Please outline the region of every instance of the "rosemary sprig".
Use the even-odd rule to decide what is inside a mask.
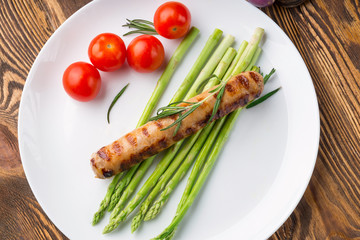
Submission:
[[[150,21],[145,20],[141,19],[136,19],[132,20],[126,19],[127,21],[127,23],[121,26],[126,27],[136,29],[138,30],[133,30],[126,33],[122,36],[127,36],[127,35],[139,33],[139,34],[156,35],[158,34],[154,28],[154,24]]]
[[[208,122],[209,124],[212,121],[216,114],[220,106],[221,100],[224,94],[225,90],[225,88],[226,84],[222,84],[220,89],[219,89],[215,104],[214,103],[214,107],[212,113],[212,114]]]
[[[173,135],[175,136],[179,130],[181,125],[182,121],[199,107],[204,102],[210,97],[217,94],[215,103],[213,109],[212,113],[208,121],[209,124],[214,118],[220,106],[222,97],[223,97],[225,91],[225,87],[228,81],[230,80],[231,76],[229,78],[222,82],[215,88],[209,91],[210,95],[198,102],[191,102],[183,101],[171,103],[164,107],[159,108],[156,116],[150,118],[150,121],[156,120],[170,116],[178,114],[178,117],[172,124],[160,130],[162,131],[166,130],[176,125],[176,127]],[[251,101],[246,107],[247,109],[255,106],[259,104],[267,99],[276,93],[281,87],[271,92],[256,100]],[[212,75],[208,78],[203,80],[198,87],[197,90],[198,91],[212,78],[218,76]],[[274,67],[264,78],[264,85],[268,81],[271,76],[275,73]],[[259,71],[261,69],[255,66],[252,68],[256,71]],[[186,106],[179,106],[180,103],[184,103],[189,104]]]
[[[165,128],[161,129],[161,131],[167,130],[168,129],[176,125],[177,125],[174,132],[174,136],[176,134],[180,128],[182,120],[184,119],[199,107],[205,99],[199,102],[189,102],[185,101],[175,102],[168,105],[164,107],[159,108],[157,112],[157,115],[149,119],[149,121],[157,120],[163,118],[173,115],[178,114],[178,119],[171,124]],[[176,104],[181,104],[179,103],[185,103],[189,105],[185,106],[172,106]]]
[[[179,130],[181,125],[182,121],[199,107],[200,107],[202,103],[215,94],[218,94],[216,100],[213,111],[208,123],[212,121],[215,116],[218,109],[220,105],[221,100],[224,93],[226,84],[230,78],[224,81],[217,87],[209,92],[211,94],[199,102],[189,102],[185,101],[175,102],[168,105],[164,107],[159,108],[156,116],[150,118],[150,121],[156,120],[177,114],[180,116],[176,119],[173,123],[166,127],[160,130],[162,131],[166,130],[176,125],[176,127],[173,135],[175,136]],[[180,103],[184,103],[189,104],[186,106],[179,106]],[[213,77],[217,77],[216,75],[212,75],[207,81]],[[207,83],[205,82],[206,78],[203,82]]]
[[[281,89],[281,87],[280,87],[276,89],[257,99],[250,102],[246,107],[246,109],[252,108],[253,107],[261,103],[269,98]],[[269,73],[265,75],[264,80],[264,86],[270,78],[275,72],[276,71],[273,67]]]
[[[281,89],[281,87],[278,88],[270,92],[254,101],[250,102],[246,107],[246,109],[252,108],[253,107],[261,103],[269,98]]]
[[[174,132],[174,136],[177,133],[180,127],[179,125],[180,125],[183,119],[184,119],[197,109],[202,104],[202,100],[201,102],[195,104],[187,111],[184,110],[185,113],[183,115],[182,111],[179,115],[178,119],[176,121],[165,128],[161,129],[161,131],[167,130],[168,129],[176,125],[178,125]]]
[[[107,121],[110,125],[110,121],[109,118],[110,112],[113,107],[117,101],[124,92],[128,86],[130,84],[128,83],[127,85],[123,87],[120,91],[115,97],[109,107],[107,114]]]

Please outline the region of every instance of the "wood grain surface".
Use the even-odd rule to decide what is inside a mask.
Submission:
[[[294,212],[270,239],[274,240],[303,239],[360,239],[360,29],[360,0],[310,0],[295,8],[286,8],[276,5],[262,10],[279,25],[291,39],[301,54],[311,74],[319,102],[321,125],[320,147],[315,170],[305,194]],[[67,239],[49,220],[34,197],[24,174],[20,159],[17,138],[17,129],[18,111],[22,90],[28,73],[39,51],[52,34],[70,15],[90,1],[86,0],[63,1],[59,0],[0,0],[0,214],[0,239]]]

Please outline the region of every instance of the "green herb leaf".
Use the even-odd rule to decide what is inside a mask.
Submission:
[[[149,31],[149,32],[141,30],[132,30],[134,31],[130,31],[124,34],[123,35],[123,36],[127,36],[133,34],[139,34],[154,35],[158,35],[156,34],[158,33],[154,32]]]
[[[253,107],[261,103],[269,98],[281,89],[281,87],[278,88],[270,92],[256,100],[249,103],[246,107],[246,109],[252,108]]]
[[[142,23],[153,26],[155,25],[150,21],[142,19],[134,19],[133,21],[140,23]],[[128,18],[127,20],[129,21]]]
[[[174,126],[179,123],[194,111],[201,105],[201,102],[198,102],[200,103],[194,105],[186,112],[182,115],[178,117],[178,119],[176,121],[165,128],[161,129],[161,131],[163,131],[168,129]],[[174,132],[174,134],[175,136],[177,132]]]
[[[127,36],[127,35],[139,33],[138,34],[156,35],[158,34],[154,28],[154,26],[152,22],[146,20],[140,19],[136,19],[132,20],[126,19],[127,21],[127,23],[121,26],[131,28],[137,30],[133,30],[126,33],[122,36]]]
[[[164,107],[159,108],[157,112],[157,116],[150,118],[150,120],[156,120],[176,114],[180,114],[179,115],[178,119],[168,126],[160,130],[166,130],[176,125],[177,126],[174,132],[174,136],[178,132],[181,123],[183,119],[184,119],[194,111],[207,99],[215,94],[218,94],[216,98],[216,102],[215,102],[211,117],[210,116],[209,122],[211,122],[215,116],[220,106],[221,100],[223,96],[225,91],[225,87],[227,83],[231,77],[230,77],[225,81],[223,81],[214,89],[208,92],[211,94],[199,102],[189,102],[183,101],[172,103]],[[212,75],[201,83],[197,90],[198,90],[208,81],[212,78],[218,76]],[[180,103],[185,103],[190,104],[187,106],[172,106]]]
[[[149,119],[149,121],[153,121],[163,118],[173,115],[178,114],[186,110],[184,109],[179,109],[177,110],[168,110],[164,111],[157,115]]]
[[[276,70],[273,68],[272,69],[269,74],[265,75],[264,80],[264,84],[266,84],[270,77],[274,74]]]
[[[181,120],[177,125],[173,134],[173,136],[175,136],[179,130],[181,126],[181,122],[182,124]],[[179,117],[183,116],[182,115],[182,113],[179,113]]]
[[[217,92],[221,89],[222,85],[221,83],[220,85],[219,85],[214,89],[210,91],[209,92],[209,93],[213,93]]]
[[[110,121],[109,118],[110,112],[113,107],[117,101],[124,92],[128,86],[130,84],[128,83],[127,85],[123,87],[120,91],[115,97],[110,105],[108,110],[107,113],[107,121],[110,125]]]
[[[226,84],[225,84],[221,86],[223,87],[219,90],[216,100],[216,101],[213,108],[212,114],[208,122],[209,124],[212,121],[216,114],[220,106],[221,100],[224,94]]]
[[[191,108],[192,105],[197,104],[199,103],[197,102],[193,102],[181,101],[177,101],[179,102],[174,102],[169,104],[166,106],[162,107],[157,110],[157,115],[155,116],[150,118],[149,121],[153,121],[176,114],[178,114],[190,108]],[[179,104],[181,103],[190,104],[187,106],[173,106],[171,105]]]

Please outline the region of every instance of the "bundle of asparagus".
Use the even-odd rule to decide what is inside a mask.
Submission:
[[[125,205],[154,159],[155,155],[124,173],[117,174],[110,185],[106,195],[93,219],[93,224],[97,223],[103,216],[106,210],[112,211],[109,222],[102,233],[109,233],[119,226],[129,215],[142,202],[138,212],[132,220],[131,229],[133,233],[139,227],[143,220],[147,221],[154,218],[161,210],[172,192],[195,161],[194,166],[189,178],[175,216],[171,223],[156,239],[172,239],[177,227],[196,197],[207,178],[241,110],[240,109],[210,124],[202,130],[184,140],[180,141],[167,150],[164,156],[158,164],[154,171],[131,201]],[[170,102],[176,102],[193,97],[202,86],[204,82],[208,84],[202,88],[205,90],[217,85],[220,80],[224,81],[233,75],[238,74],[244,71],[255,70],[259,71],[258,67],[253,68],[262,51],[259,45],[264,33],[263,29],[257,27],[250,42],[243,41],[237,51],[231,47],[234,41],[234,37],[230,35],[225,36],[214,52],[213,50],[221,39],[222,31],[216,28],[209,38],[189,73]],[[139,121],[138,126],[143,125],[148,119],[165,88],[178,63],[198,33],[197,29],[193,28],[178,47],[158,83]],[[278,89],[249,104],[256,105],[275,93]],[[263,79],[269,79],[273,71]],[[158,198],[154,203],[154,199],[160,194]]]

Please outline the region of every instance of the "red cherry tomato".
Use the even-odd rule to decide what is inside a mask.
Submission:
[[[155,13],[154,18],[154,26],[157,33],[166,38],[170,39],[174,39],[179,38],[185,35],[189,30],[191,22],[191,15],[188,9],[184,4],[177,2],[167,2],[158,7]]]
[[[123,41],[120,37],[115,34],[109,33],[102,33],[95,37],[91,42],[88,49],[88,54],[91,62],[94,66],[100,70],[108,72],[114,71],[118,69],[122,66],[125,61],[126,55],[126,49],[125,45]]]
[[[68,95],[76,100],[84,102],[89,101],[95,98],[99,92],[101,87],[101,78],[98,70],[92,65],[88,63],[82,62],[75,62],[68,67],[65,71],[63,75],[63,86]]]
[[[127,51],[127,60],[130,67],[139,72],[152,72],[160,67],[163,62],[164,58],[164,48],[160,41],[156,37],[148,35],[142,35],[133,39],[128,46]]]

